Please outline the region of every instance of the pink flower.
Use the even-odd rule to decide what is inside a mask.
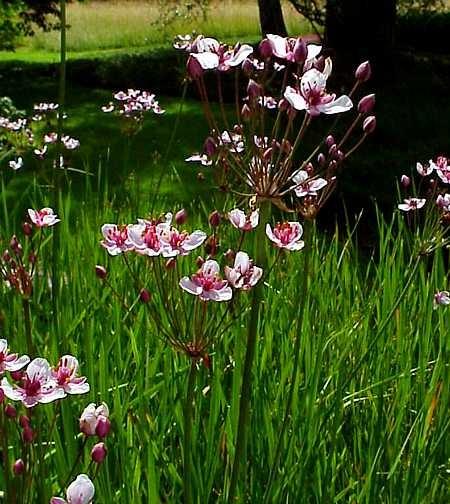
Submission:
[[[198,296],[204,301],[227,301],[231,299],[232,295],[232,289],[228,286],[228,282],[220,277],[219,271],[220,269],[218,263],[213,260],[208,260],[203,263],[200,270],[190,278],[188,277],[183,277],[179,283],[181,288],[191,294]]]
[[[404,203],[398,205],[398,208],[403,211],[407,212],[409,211],[413,211],[422,208],[425,204],[426,203],[426,199],[413,198],[408,198],[410,199],[404,199]]]
[[[230,68],[238,66],[243,63],[245,59],[253,53],[253,48],[247,44],[242,45],[238,44],[231,48],[219,43],[216,39],[199,36],[189,48],[190,52],[188,63],[192,74],[193,65],[192,60],[193,58],[200,67],[199,71],[204,70],[218,69],[221,71],[228,71]],[[197,72],[194,69],[194,74]]]
[[[430,161],[430,168],[435,170],[442,181],[447,184],[450,184],[450,166],[447,158],[443,156],[439,156],[436,160],[436,162]]]
[[[128,228],[131,226],[123,225],[119,226],[115,224],[104,224],[101,229],[104,239],[100,244],[107,250],[110,255],[115,256],[134,249],[134,246],[129,237]]]
[[[58,497],[54,497],[50,500],[50,504],[91,504],[93,500],[95,493],[95,488],[92,482],[86,474],[80,474],[68,487],[66,493],[66,500]]]
[[[188,254],[193,250],[199,247],[206,240],[207,236],[205,232],[197,230],[190,234],[185,231],[180,232],[169,224],[160,226],[160,236],[159,238],[163,249],[162,252],[163,257],[173,257],[179,255],[183,256]]]
[[[236,254],[233,268],[226,266],[225,269],[225,275],[230,285],[237,289],[248,290],[258,282],[262,276],[263,270],[258,267],[253,265],[253,261],[249,257],[247,253],[241,251]]]
[[[323,73],[314,68],[305,72],[300,81],[300,89],[295,89],[287,85],[284,95],[285,99],[289,102],[292,107],[297,110],[306,110],[311,116],[316,116],[321,113],[328,114],[334,114],[344,112],[352,108],[353,104],[349,96],[343,95],[336,99],[336,95],[326,93],[326,82],[331,72],[332,66],[330,58],[327,57]]]
[[[434,296],[434,300],[433,305],[434,303],[434,308],[436,308],[441,305],[450,305],[450,293],[447,291],[438,291]]]
[[[253,210],[248,216],[240,209],[237,208],[232,210],[228,213],[228,217],[231,223],[234,227],[243,231],[249,231],[257,227],[259,220],[259,209]]]
[[[3,339],[0,339],[0,374],[2,374],[6,371],[13,372],[18,371],[28,364],[30,362],[30,358],[26,355],[19,357],[18,354],[13,354],[9,353],[8,348],[7,340]]]
[[[58,385],[60,387],[68,394],[83,394],[89,392],[90,388],[86,378],[77,376],[79,367],[78,361],[74,356],[66,355],[60,358],[58,365],[52,374]]]
[[[306,170],[300,170],[291,178],[296,185],[294,190],[297,197],[303,197],[309,195],[316,196],[319,191],[329,183],[325,179],[318,177],[310,177]]]
[[[450,209],[450,194],[446,193],[443,197],[443,195],[439,194],[437,198],[436,203],[438,207],[445,211],[449,211]]]
[[[65,397],[66,393],[62,388],[58,387],[56,381],[53,379],[51,370],[48,361],[42,358],[35,358],[28,366],[21,387],[15,387],[9,384],[7,378],[2,379],[1,386],[6,396],[10,399],[16,401],[21,401],[25,407],[29,408],[33,407],[39,403],[46,404]]]
[[[292,62],[301,62],[315,58],[322,51],[322,46],[313,44],[309,44],[306,46],[307,50],[307,55],[304,54],[304,47],[301,47],[302,42],[301,38],[282,37],[278,35],[267,34],[267,39],[269,42],[272,49],[272,53],[277,57]]]
[[[94,403],[90,403],[84,410],[80,416],[79,423],[80,431],[87,436],[92,436],[96,435],[96,430],[99,424],[99,422],[103,422],[109,418],[109,411],[108,406],[104,403],[98,406]]]
[[[418,173],[422,176],[427,176],[431,174],[433,170],[433,167],[430,162],[430,164],[424,166],[419,162],[417,162],[416,167]]]
[[[245,59],[253,53],[253,49],[250,45],[246,44],[241,45],[237,43],[234,48],[226,49],[222,46],[219,50],[219,62],[218,69],[221,71],[226,71],[243,63]]]
[[[266,236],[279,248],[284,248],[291,251],[296,251],[301,250],[304,246],[304,241],[301,240],[303,229],[300,223],[296,222],[286,222],[282,223],[277,223],[273,231],[268,223],[266,226]]]
[[[28,209],[28,214],[31,220],[36,226],[40,228],[45,227],[50,227],[61,221],[57,217],[52,208],[47,207],[39,210]]]
[[[160,239],[160,234],[161,230],[160,225],[146,220],[140,219],[137,224],[130,225],[128,230],[130,241],[135,250],[138,254],[145,255],[152,257],[160,255],[163,250],[163,245]]]

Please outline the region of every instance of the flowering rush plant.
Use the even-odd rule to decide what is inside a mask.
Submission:
[[[210,131],[201,151],[188,157],[186,161],[199,163],[205,167],[210,167],[220,188],[242,198],[249,198],[251,208],[266,199],[287,212],[299,212],[304,218],[313,219],[336,187],[336,177],[343,163],[376,127],[376,119],[372,114],[375,103],[374,94],[357,97],[360,86],[371,77],[371,69],[368,62],[362,63],[355,72],[355,82],[348,94],[337,95],[331,91],[328,81],[332,73],[332,58],[322,56],[322,46],[305,42],[302,38],[286,38],[271,34],[261,41],[256,51],[248,44],[228,46],[215,39],[201,36],[194,37],[178,36],[173,46],[187,53],[187,76],[195,85],[203,104]],[[310,127],[322,116],[348,116],[355,111],[346,128],[335,131],[337,120],[333,122],[323,140],[314,149],[307,151],[304,146],[304,140]],[[235,117],[231,121],[223,99],[223,76],[235,71]],[[208,74],[215,74],[221,113],[215,115],[211,106],[207,83]]]
[[[0,161],[5,158],[7,167],[15,171],[24,167],[24,157],[30,154],[37,159],[43,160],[49,157],[55,159],[54,153],[59,152],[59,168],[67,167],[70,160],[71,153],[79,148],[80,144],[79,140],[65,133],[61,134],[61,142],[58,138],[57,129],[59,110],[58,104],[41,102],[33,106],[33,112],[30,117],[16,116],[0,116]]]

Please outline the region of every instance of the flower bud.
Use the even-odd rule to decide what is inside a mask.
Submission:
[[[204,264],[205,260],[202,258],[204,257],[198,256],[196,260],[196,264],[199,268]]]
[[[28,426],[23,429],[22,436],[23,442],[28,444],[32,442],[34,437],[34,433],[32,429]]]
[[[314,173],[314,167],[312,163],[310,162],[308,162],[305,167],[305,171],[310,175],[313,175]]]
[[[217,145],[214,139],[210,136],[208,137],[207,137],[204,143],[203,149],[204,155],[205,153],[208,157],[212,157],[215,153],[217,148]]]
[[[13,419],[16,418],[17,414],[17,412],[16,408],[10,403],[5,406],[5,415],[9,418]]]
[[[338,150],[336,154],[336,159],[338,162],[342,162],[345,158],[345,155],[343,151],[339,150]]]
[[[319,56],[314,63],[313,66],[315,68],[320,72],[323,72],[325,68],[325,59],[323,56]]]
[[[219,226],[221,221],[221,217],[220,213],[216,210],[212,212],[209,217],[209,222],[212,227],[217,227]]]
[[[254,69],[253,65],[250,59],[248,58],[246,58],[242,64],[242,71],[243,71],[245,75],[249,76],[253,74],[252,73]]]
[[[355,78],[360,82],[365,82],[370,79],[372,71],[371,72],[371,67],[369,61],[365,61],[359,65],[355,72]]]
[[[30,420],[28,416],[24,415],[20,415],[19,420],[19,425],[24,429],[28,427],[30,427]]]
[[[147,303],[149,302],[151,298],[151,294],[150,293],[147,289],[143,288],[142,288],[139,294],[140,299],[143,303]]]
[[[335,140],[333,136],[332,135],[328,135],[326,138],[325,143],[328,148],[330,148],[334,143],[335,145]]]
[[[210,256],[215,256],[219,247],[219,244],[217,240],[214,236],[210,236],[206,242],[205,245],[205,249],[206,253]]]
[[[375,116],[370,116],[366,118],[363,123],[363,129],[364,133],[369,134],[373,132],[375,130],[376,126],[376,120]]]
[[[101,438],[105,438],[109,433],[110,432],[111,424],[109,418],[108,418],[104,416],[99,416],[97,422],[95,430],[96,435]]]
[[[259,44],[259,48],[258,48],[260,56],[264,59],[270,59],[273,53],[272,46],[269,40],[265,38]]]
[[[91,454],[92,461],[98,464],[102,463],[104,460],[107,454],[106,445],[102,442],[95,444],[92,449]]]
[[[187,219],[188,215],[186,210],[183,208],[182,207],[175,215],[175,221],[177,225],[181,225],[185,223]]]
[[[236,255],[234,251],[232,249],[228,249],[224,254],[224,256],[229,263],[233,263]]]
[[[203,69],[197,59],[191,55],[190,55],[187,61],[187,71],[188,75],[191,79],[196,80],[201,77],[203,73]]]
[[[33,230],[32,225],[28,222],[24,222],[22,225],[22,227],[23,231],[26,236],[31,236]]]
[[[18,371],[14,371],[10,372],[10,375],[13,380],[17,382],[22,380],[24,374],[22,370],[21,372],[20,370]]]
[[[28,260],[30,264],[35,264],[37,260],[37,257],[35,253],[34,252],[30,252],[28,256]]]
[[[281,143],[281,151],[287,154],[288,154],[291,152],[292,148],[292,146],[288,139],[283,139]]]
[[[250,100],[254,100],[262,95],[262,87],[252,79],[250,79],[248,84],[247,87],[247,93]]]
[[[329,162],[328,168],[330,171],[334,171],[337,167],[337,162],[336,160],[332,160],[331,162],[330,160],[330,164]]]
[[[199,181],[203,181],[205,180],[205,176],[203,172],[198,172],[197,175],[197,180]]]
[[[362,114],[366,114],[371,112],[373,109],[375,105],[375,94],[371,94],[364,97],[359,101],[358,106],[358,112]]]
[[[165,264],[165,269],[167,270],[171,270],[175,268],[177,262],[175,257],[172,257],[168,259]]]
[[[104,280],[107,276],[107,271],[105,267],[100,265],[96,265],[95,268],[95,272],[97,277],[100,279]]]
[[[284,111],[289,110],[290,106],[289,102],[284,98],[283,98],[279,101],[278,106],[280,111]]]
[[[326,158],[324,154],[323,153],[319,153],[319,155],[317,157],[317,161],[320,167],[322,167],[324,166],[326,162]]]
[[[22,459],[18,459],[14,462],[13,467],[13,471],[14,475],[18,476],[24,473],[25,467],[24,461]]]
[[[304,63],[307,57],[307,46],[303,39],[299,37],[296,41],[294,47],[293,51],[294,59],[296,63]]]
[[[252,112],[250,108],[247,104],[245,104],[242,106],[241,113],[242,119],[246,120],[246,121],[251,118]]]
[[[410,186],[411,180],[407,175],[403,174],[401,177],[400,182],[401,180],[401,184],[404,188],[408,188]]]
[[[7,263],[11,260],[11,256],[8,250],[5,250],[2,255],[2,260]]]
[[[338,149],[336,144],[332,144],[334,145],[331,145],[328,152],[331,157],[334,158],[336,157],[337,151]]]
[[[4,392],[2,388],[0,388],[0,405],[4,400],[5,396]]]
[[[16,236],[17,235],[13,235],[10,242],[10,247],[15,254],[19,256],[21,256],[23,252],[22,246]]]

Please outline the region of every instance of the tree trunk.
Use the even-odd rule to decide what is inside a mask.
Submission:
[[[286,36],[287,32],[283,16],[280,0],[258,0],[259,13],[261,29],[263,36],[267,35],[268,33]]]
[[[326,45],[339,53],[343,53],[351,59],[353,63],[365,59],[370,59],[375,67],[380,67],[385,70],[391,66],[393,59],[394,36],[396,17],[396,0],[328,0],[327,5],[325,37]]]

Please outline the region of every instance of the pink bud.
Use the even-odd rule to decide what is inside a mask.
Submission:
[[[91,454],[92,461],[98,464],[102,463],[104,460],[107,454],[106,445],[102,442],[95,444],[92,449]]]
[[[336,160],[332,160],[331,162],[330,160],[330,164],[329,162],[328,168],[330,171],[334,171],[337,167],[337,162]]]
[[[364,97],[359,101],[358,106],[358,112],[362,114],[370,113],[373,109],[375,105],[375,94],[371,94]]]
[[[105,267],[100,265],[96,265],[95,267],[95,271],[96,275],[98,278],[103,280],[104,279],[107,277],[107,271]]]
[[[254,100],[256,98],[260,97],[262,94],[262,87],[252,79],[250,79],[247,88],[247,93],[250,100]]]
[[[338,150],[336,154],[336,158],[338,162],[342,162],[345,158],[345,154],[340,150]]]
[[[13,467],[13,471],[14,475],[18,476],[22,474],[23,473],[25,469],[25,465],[23,460],[22,459],[18,459],[14,462]]]
[[[306,60],[307,56],[307,46],[303,39],[299,37],[296,41],[294,47],[293,53],[295,62],[298,63],[302,63]]]
[[[209,217],[209,222],[212,227],[217,227],[219,226],[221,221],[221,217],[220,213],[216,210],[212,212]]]
[[[329,151],[329,155],[334,158],[336,156],[337,152],[338,149],[336,144],[334,144],[330,146]]]
[[[196,58],[191,55],[190,55],[187,61],[187,72],[188,74],[191,79],[195,80],[199,78],[203,75],[203,70],[200,64]]]
[[[0,388],[0,405],[4,400],[5,396],[4,392],[2,388]]]
[[[284,111],[289,110],[290,106],[289,102],[284,98],[282,98],[279,102],[278,106],[280,111]]]
[[[217,144],[213,138],[209,136],[210,137],[207,137],[204,143],[203,150],[203,151],[208,157],[212,157],[215,153],[217,148]]]
[[[19,424],[22,428],[26,428],[30,426],[30,421],[29,417],[25,415],[21,415],[19,418]]]
[[[147,303],[149,302],[151,298],[151,294],[150,293],[147,289],[143,288],[142,288],[139,294],[140,299],[143,303]]]
[[[109,418],[106,417],[101,415],[98,418],[95,430],[96,435],[101,438],[105,438],[109,433],[110,432],[111,424]]]
[[[364,133],[369,134],[373,132],[375,130],[376,126],[376,120],[375,116],[369,116],[364,120],[363,125],[363,129]]]
[[[305,167],[305,171],[310,175],[313,175],[314,173],[314,167],[312,163],[310,162],[308,162]]]
[[[371,72],[371,67],[369,61],[365,61],[359,65],[355,72],[355,77],[358,81],[363,82],[365,82],[370,79],[372,71]]]
[[[224,256],[229,263],[232,263],[234,260],[236,255],[234,251],[232,249],[228,249],[224,254]]]
[[[35,253],[34,252],[30,252],[28,256],[29,263],[31,264],[35,264],[37,260],[37,257]]]
[[[251,117],[252,113],[250,107],[246,104],[245,103],[242,107],[241,111],[241,115],[244,120],[248,120]]]
[[[248,58],[246,58],[242,64],[242,71],[243,71],[245,75],[249,76],[252,75],[254,68],[252,63],[250,59]]]
[[[177,225],[181,225],[185,223],[187,219],[188,215],[186,210],[183,208],[182,207],[175,215],[175,221]]]
[[[202,258],[204,257],[198,256],[196,260],[196,264],[199,268],[204,264],[205,260]]]
[[[34,437],[34,433],[32,429],[28,426],[23,429],[22,436],[24,443],[28,443],[27,444],[32,442]]]
[[[17,411],[15,407],[11,404],[7,404],[5,407],[5,415],[9,418],[14,419],[12,418],[16,418],[17,414]]]
[[[212,257],[216,255],[218,250],[219,246],[218,240],[214,236],[210,236],[206,242],[205,245],[205,250],[208,255]]]
[[[176,259],[177,258],[174,257],[170,258],[166,261],[165,266],[166,270],[171,270],[175,268],[177,263]]]
[[[7,263],[8,262],[11,260],[11,256],[8,250],[5,250],[2,255],[2,257],[3,261]]]
[[[28,222],[24,222],[22,225],[22,227],[23,231],[26,236],[31,236],[33,230],[32,225]]]
[[[335,144],[335,140],[333,136],[332,135],[328,135],[326,138],[325,143],[328,148]]]
[[[401,177],[400,182],[401,180],[401,184],[404,188],[408,188],[410,186],[411,180],[407,175],[403,174]]]
[[[259,53],[262,59],[268,59],[271,57],[273,53],[272,46],[269,40],[268,39],[264,39],[260,42],[259,47]]]
[[[16,236],[17,235],[13,235],[10,242],[10,247],[15,254],[21,256],[23,252],[23,249],[19,241]]]
[[[326,158],[324,154],[323,153],[319,153],[319,155],[317,157],[317,161],[320,167],[322,167],[324,166],[326,162]]]
[[[11,377],[14,381],[21,381],[23,377],[23,372],[21,371],[13,371],[9,373]]]

